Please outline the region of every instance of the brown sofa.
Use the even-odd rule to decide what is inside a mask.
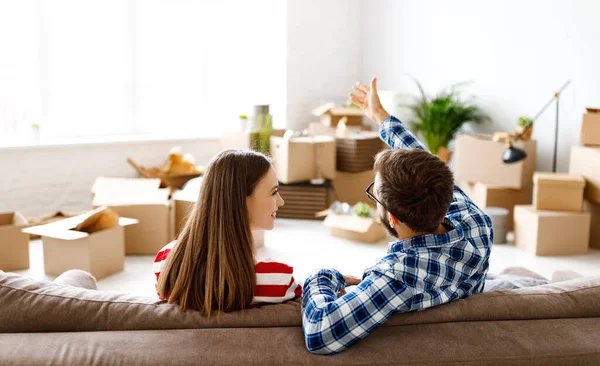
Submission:
[[[301,325],[299,301],[267,306],[242,312],[223,314],[207,320],[194,311],[183,312],[177,307],[153,299],[86,289],[28,278],[0,271],[0,364],[46,364],[69,365],[216,364],[237,365],[308,364],[345,365],[428,364],[520,364],[535,365],[561,364],[600,365],[600,277],[584,277],[531,288],[485,293],[420,312],[397,315],[362,341],[343,353],[332,356],[311,355],[305,348]]]

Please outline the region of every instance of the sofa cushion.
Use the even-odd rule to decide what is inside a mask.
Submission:
[[[198,311],[182,311],[178,306],[150,298],[110,292],[90,290],[27,278],[23,276],[0,271],[0,296],[2,307],[0,314],[0,332],[58,332],[203,328],[270,327],[301,327],[300,300],[275,305],[268,305],[240,312],[225,313],[205,319]],[[395,315],[384,326],[453,322],[557,318],[600,317],[600,309],[596,304],[600,296],[600,277],[584,277],[568,281],[529,288],[486,293],[474,296],[420,312]]]

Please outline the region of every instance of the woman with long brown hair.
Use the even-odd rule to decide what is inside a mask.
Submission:
[[[273,230],[277,210],[285,203],[278,193],[278,179],[269,159],[260,153],[238,150],[227,150],[216,155],[209,165],[202,182],[199,199],[194,206],[183,229],[176,240],[168,244],[157,254],[154,265],[157,293],[161,299],[168,299],[169,303],[177,303],[181,308],[198,310],[208,317],[214,311],[232,311],[245,309],[255,304],[282,302],[301,295],[301,288],[293,278],[292,267],[267,259],[256,262],[252,230]]]

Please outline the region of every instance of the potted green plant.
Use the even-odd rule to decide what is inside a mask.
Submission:
[[[527,116],[523,116],[518,119],[517,126],[516,130],[517,134],[522,135],[519,137],[523,140],[530,140],[531,138],[533,126],[533,120]]]
[[[436,154],[443,160],[447,162],[450,160],[450,152],[448,146],[464,123],[468,122],[481,123],[489,118],[471,101],[461,99],[460,88],[464,83],[453,85],[444,89],[433,97],[428,97],[425,93],[420,83],[415,79],[414,80],[420,90],[420,95],[417,99],[415,104],[409,106],[416,118],[410,122],[415,132],[420,132],[431,152]]]

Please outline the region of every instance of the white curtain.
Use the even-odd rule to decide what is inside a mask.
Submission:
[[[239,113],[249,113],[251,104],[270,103],[276,120],[285,116],[286,1],[270,0],[207,0],[203,1],[175,0],[0,0],[0,134],[8,135],[28,128],[31,123],[40,123],[44,137],[104,136],[122,134],[140,134],[170,137],[195,136],[214,136],[223,131],[236,128]]]

